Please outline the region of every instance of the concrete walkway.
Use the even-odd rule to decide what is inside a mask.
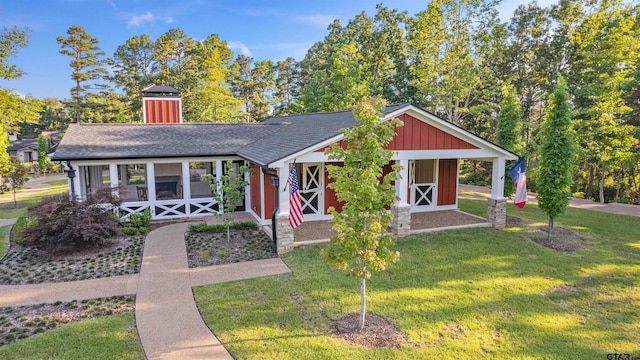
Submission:
[[[571,198],[569,202],[569,207],[598,211],[607,213],[618,214],[640,217],[640,206],[638,205],[623,204],[617,203],[599,203],[586,199]],[[489,196],[492,191],[488,188],[479,186],[459,184],[459,189],[478,193],[485,197]],[[528,202],[533,203],[537,203],[537,193],[528,192]],[[470,198],[476,197],[478,196],[470,196]]]
[[[142,263],[140,274],[72,282],[14,286],[0,286],[0,307],[27,305],[131,294],[136,295],[135,314],[136,324],[143,348],[148,359],[233,359],[208,328],[201,317],[194,300],[191,287],[265,276],[290,273],[290,269],[279,258],[240,263],[189,269],[184,238],[184,234],[188,227],[189,223],[179,223],[162,227],[149,233],[145,241]]]

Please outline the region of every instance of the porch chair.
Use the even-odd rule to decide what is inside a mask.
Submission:
[[[138,201],[148,201],[148,190],[147,186],[137,186],[137,191]]]

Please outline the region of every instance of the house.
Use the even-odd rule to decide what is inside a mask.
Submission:
[[[62,161],[70,170],[70,192],[81,199],[94,189],[103,186],[121,186],[125,191],[120,211],[123,216],[149,208],[154,219],[165,219],[202,216],[222,210],[212,197],[209,184],[201,176],[208,173],[218,178],[225,173],[227,160],[232,160],[235,167],[246,164],[254,171],[246,176],[248,183],[244,202],[238,204],[237,210],[249,213],[262,225],[274,224],[279,252],[287,251],[293,247],[294,235],[288,223],[289,202],[286,179],[294,162],[297,168],[305,222],[326,220],[331,218],[327,211],[330,206],[340,208],[334,192],[326,186],[330,181],[325,167],[334,162],[323,153],[328,146],[342,140],[341,129],[354,126],[356,122],[351,111],[303,114],[272,118],[262,123],[182,123],[178,91],[167,87],[153,88],[144,91],[144,124],[71,124],[53,156],[53,161]],[[412,213],[457,209],[458,177],[460,161],[464,159],[493,161],[492,191],[488,206],[488,218],[495,228],[504,228],[506,200],[503,196],[505,161],[518,159],[516,155],[410,104],[396,104],[385,107],[383,120],[397,118],[404,123],[389,146],[395,153],[391,160],[403,168],[395,184],[398,201],[391,210],[395,216],[393,230],[399,234],[409,234]]]
[[[23,163],[30,162],[38,160],[38,139],[18,139],[15,134],[10,134],[9,140],[10,144],[7,148],[10,157],[13,157]],[[53,152],[60,140],[59,132],[55,131],[42,132],[42,136],[48,139],[49,143],[49,148],[47,152],[49,153]]]

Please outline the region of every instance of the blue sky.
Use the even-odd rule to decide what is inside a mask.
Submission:
[[[99,40],[99,45],[108,57],[130,37],[146,33],[154,40],[171,28],[181,28],[188,37],[201,40],[214,33],[219,35],[237,54],[242,53],[251,56],[256,60],[282,60],[290,56],[300,61],[310,46],[324,38],[327,26],[337,17],[344,24],[362,11],[370,15],[375,14],[375,6],[380,0],[371,1],[365,0],[275,1],[243,0],[70,0],[3,0],[0,4],[0,25],[6,27],[27,27],[31,29],[31,39],[28,47],[20,51],[18,56],[10,61],[28,73],[23,78],[14,80],[0,80],[0,87],[10,89],[20,94],[29,94],[39,98],[48,97],[67,98],[73,84],[70,78],[69,58],[58,53],[60,48],[56,41],[57,36],[66,36],[66,30],[73,25],[82,26],[92,36]],[[428,1],[395,0],[382,2],[386,7],[409,11],[411,15],[426,8]],[[512,14],[518,4],[530,2],[523,0],[504,0],[500,7],[501,18],[506,21]],[[540,5],[548,5],[552,0],[539,0]]]

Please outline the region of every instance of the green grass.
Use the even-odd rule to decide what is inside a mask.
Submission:
[[[9,226],[4,226],[0,227],[0,259],[2,259],[7,253],[9,249],[9,235],[11,227],[11,225],[7,225]]]
[[[359,281],[330,268],[318,255],[323,245],[303,247],[283,256],[293,274],[195,288],[195,295],[205,321],[235,358],[294,359],[325,359],[329,358],[374,359],[434,358],[457,359],[495,358],[502,359],[604,359],[608,353],[627,353],[640,357],[640,230],[637,218],[568,208],[566,214],[556,218],[556,225],[573,229],[583,237],[580,250],[567,254],[542,247],[529,239],[531,228],[511,226],[501,232],[490,229],[472,229],[405,237],[394,246],[401,254],[400,261],[385,272],[375,273],[368,283],[368,311],[384,316],[409,337],[409,343],[400,349],[376,349],[353,345],[331,335],[330,321],[359,311]],[[528,205],[522,210],[509,205],[507,214],[525,219],[533,226],[545,226],[547,218],[536,206]],[[486,214],[486,200],[460,200],[462,210],[481,215]],[[562,285],[574,287],[576,292],[553,291]]]
[[[16,359],[89,359],[93,360],[102,359],[146,359],[136,331],[133,314],[121,314],[82,321],[65,325],[61,328],[27,338],[5,346],[0,347],[0,358],[5,360]]]
[[[28,196],[17,199],[18,208],[12,208],[14,203],[13,200],[13,193],[0,196],[0,205],[2,208],[0,211],[0,218],[4,219],[15,218],[24,215],[26,212],[26,206],[21,206],[26,203],[29,204],[37,203],[43,198],[47,196],[57,195],[61,194],[68,193],[68,187],[65,181],[65,185],[56,185]]]
[[[52,186],[59,186],[61,185],[68,186],[68,180],[66,179],[61,179],[59,180],[54,180],[44,182]]]

